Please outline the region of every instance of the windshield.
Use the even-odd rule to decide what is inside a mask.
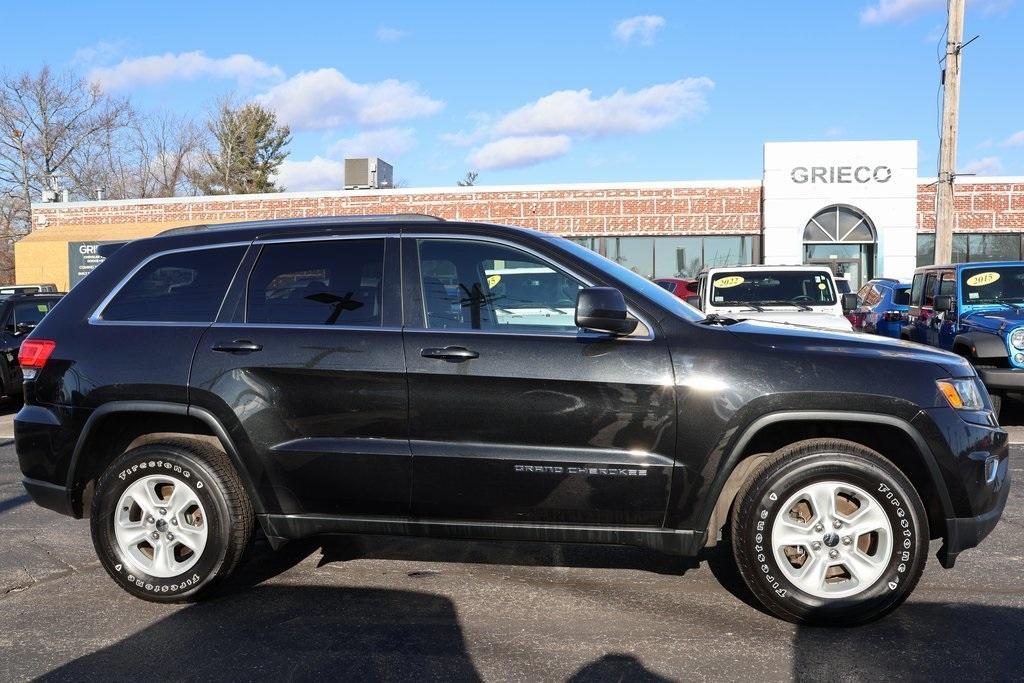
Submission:
[[[1024,303],[1024,265],[1014,265],[1012,266],[985,266],[963,270],[960,275],[964,304]]]
[[[759,269],[755,271],[716,271],[710,278],[711,291],[710,302],[715,306],[752,304],[761,305],[792,305],[819,306],[834,305],[837,300],[830,275],[827,271],[783,270],[777,271]]]
[[[579,244],[558,237],[549,237],[550,242],[557,242],[558,246],[591,265],[611,275],[668,311],[686,320],[693,321],[702,320],[705,316],[699,311],[651,281]]]

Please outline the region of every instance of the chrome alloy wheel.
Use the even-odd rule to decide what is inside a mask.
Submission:
[[[842,598],[856,595],[870,588],[881,576],[889,563],[893,546],[893,532],[890,520],[878,501],[860,487],[836,481],[822,481],[803,487],[788,499],[775,518],[771,532],[771,547],[778,564],[791,583],[806,593],[821,598]]]
[[[188,571],[200,558],[206,545],[208,536],[207,517],[203,506],[195,492],[188,484],[175,477],[161,474],[141,478],[130,485],[120,497],[114,522],[115,538],[126,560],[139,571],[160,578],[170,578]]]

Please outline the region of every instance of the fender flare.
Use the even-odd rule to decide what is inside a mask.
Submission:
[[[162,413],[196,418],[205,423],[211,430],[224,449],[240,477],[252,504],[254,513],[261,514],[266,512],[254,482],[237,449],[223,426],[215,416],[205,409],[184,404],[156,401],[113,401],[102,405],[94,410],[87,419],[77,441],[69,463],[66,486],[69,491],[73,490],[79,461],[91,431],[100,420],[112,414],[125,413]]]
[[[957,335],[954,339],[953,346],[954,351],[959,347],[964,347],[971,353],[968,357],[972,360],[995,359],[1005,359],[1009,357],[1007,347],[1001,336],[989,333],[977,332],[968,332]]]
[[[696,528],[702,532],[706,530],[723,489],[730,475],[739,463],[743,452],[752,439],[765,427],[782,422],[793,421],[837,421],[867,423],[896,427],[908,435],[914,443],[938,494],[944,518],[949,519],[956,516],[945,481],[931,449],[918,430],[905,419],[887,414],[856,412],[806,411],[776,411],[762,415],[749,423],[737,438],[714,479]]]

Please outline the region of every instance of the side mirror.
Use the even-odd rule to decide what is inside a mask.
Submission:
[[[952,297],[949,295],[935,295],[933,302],[933,310],[936,312],[947,312],[952,310]]]
[[[639,321],[628,317],[626,304],[623,295],[619,290],[609,287],[591,287],[582,289],[578,292],[575,315],[575,322],[578,327],[589,330],[601,332],[606,332],[618,335],[628,335],[636,329]]]
[[[685,298],[686,303],[699,310],[701,306],[701,301],[699,295],[690,295]]]
[[[843,293],[841,298],[843,312],[848,313],[858,308],[859,302],[857,294],[853,292]]]

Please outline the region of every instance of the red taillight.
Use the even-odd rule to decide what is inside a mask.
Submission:
[[[20,366],[24,369],[40,369],[44,367],[48,359],[56,347],[56,342],[50,340],[34,339],[28,339],[23,342],[20,348],[18,358]]]

